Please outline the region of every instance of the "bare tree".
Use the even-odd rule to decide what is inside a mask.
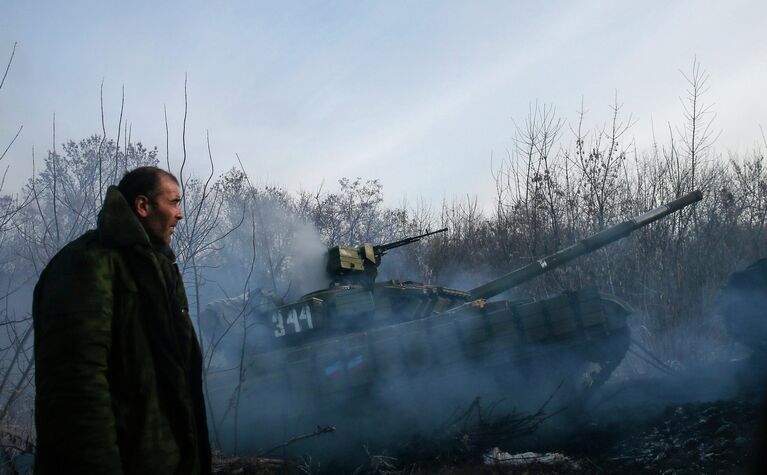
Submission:
[[[13,241],[13,224],[19,214],[30,202],[4,193],[5,181],[8,170],[7,165],[0,180],[0,277],[5,290],[0,298],[0,366],[0,472],[15,472],[14,458],[19,455],[32,452],[34,448],[34,438],[28,422],[19,423],[29,406],[16,407],[19,401],[23,401],[27,389],[31,383],[31,371],[33,367],[32,351],[29,337],[32,332],[31,319],[26,311],[20,316],[10,304],[11,299],[20,287],[18,281],[24,278],[19,275],[17,263],[13,257],[14,251],[8,247]],[[9,74],[18,43],[14,43],[0,83],[1,91]],[[17,131],[0,153],[0,162],[4,159],[24,128],[20,125]]]

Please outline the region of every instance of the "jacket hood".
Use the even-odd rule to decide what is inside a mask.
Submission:
[[[116,186],[110,186],[107,190],[103,206],[98,216],[97,227],[100,239],[105,243],[117,247],[123,247],[135,245],[150,246],[150,240],[138,217],[134,214],[125,198]]]

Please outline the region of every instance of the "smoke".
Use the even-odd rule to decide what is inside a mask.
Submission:
[[[628,353],[603,389],[591,403],[588,417],[605,427],[619,425],[628,419],[649,420],[662,414],[667,408],[688,403],[738,399],[764,401],[767,378],[765,367],[765,354],[756,343],[765,339],[764,314],[767,286],[762,285],[756,293],[746,292],[737,284],[737,273],[727,286],[717,291],[716,304],[696,319],[673,327],[654,329],[647,324],[650,318],[642,312],[635,312],[628,321],[632,334],[632,344]]]
[[[334,426],[336,433],[299,442],[279,452],[281,456],[297,457],[309,453],[315,460],[351,466],[363,462],[366,448],[370,453],[381,453],[395,449],[412,437],[432,435],[444,427],[450,418],[466,410],[476,398],[480,398],[498,415],[531,410],[557,391],[557,378],[570,378],[568,374],[551,374],[552,370],[540,365],[533,365],[540,373],[532,374],[497,357],[478,362],[463,359],[458,362],[415,374],[382,379],[364,388],[345,387],[331,393],[322,393],[312,381],[291,379],[290,368],[277,366],[271,370],[277,374],[259,378],[253,374],[244,387],[237,448],[240,453],[257,454],[301,434],[311,432],[315,427]],[[224,447],[234,450],[234,426],[231,422],[221,427]],[[565,403],[560,398],[552,406],[561,406]],[[319,372],[330,369],[330,364]]]
[[[325,288],[329,285],[330,281],[325,271],[327,263],[327,248],[323,243],[319,231],[309,222],[297,222],[293,230],[292,239],[288,247],[287,279],[290,283],[290,290],[287,295],[292,299],[313,291]]]
[[[255,456],[296,437],[314,432],[317,427],[335,426],[336,432],[302,440],[280,449],[272,455],[298,457],[308,454],[325,466],[335,462],[347,467],[361,463],[369,453],[389,453],[414,436],[432,436],[442,430],[454,414],[467,409],[477,397],[496,415],[531,413],[553,395],[547,411],[567,410],[540,430],[542,434],[579,432],[587,421],[662,410],[668,404],[719,399],[736,395],[743,381],[754,377],[741,367],[727,363],[733,343],[722,337],[725,325],[716,313],[658,328],[648,324],[659,319],[645,307],[631,317],[628,324],[635,342],[610,379],[593,394],[583,393],[598,366],[585,357],[593,348],[570,345],[528,345],[523,350],[497,351],[498,340],[482,340],[484,320],[476,317],[468,330],[446,315],[403,324],[376,326],[376,317],[361,312],[348,316],[359,333],[334,333],[315,339],[301,335],[301,340],[291,344],[276,336],[272,320],[276,307],[297,301],[305,293],[326,288],[326,244],[356,244],[360,243],[322,243],[325,234],[280,200],[265,202],[256,214],[255,238],[243,231],[240,243],[255,240],[256,272],[248,291],[235,299],[223,299],[210,306],[203,319],[215,322],[205,333],[222,337],[207,383],[213,430],[224,451]],[[378,280],[433,280],[442,285],[467,290],[498,276],[497,272],[475,265],[470,272],[458,261],[447,261],[437,277],[425,271],[423,243],[392,251],[384,257]],[[233,281],[245,274],[248,255],[238,254],[223,271]],[[368,351],[372,337],[389,333],[377,340],[375,353]],[[519,297],[522,291],[510,291],[495,299]],[[485,348],[481,356],[473,355],[467,348]],[[385,359],[399,361],[393,368],[381,363]],[[412,336],[419,332],[433,332],[423,339]],[[639,349],[639,345],[649,350],[660,362]],[[395,302],[388,314],[398,315]],[[693,366],[690,361],[706,361],[705,365]],[[596,347],[602,344],[598,339],[587,344]]]
[[[334,426],[338,430],[333,434],[298,442],[282,450],[281,455],[295,457],[306,453],[327,463],[356,464],[369,451],[386,451],[415,436],[432,434],[460,411],[464,411],[479,397],[495,415],[522,414],[538,409],[541,403],[552,397],[551,410],[573,405],[592,366],[589,353],[579,336],[559,343],[514,342],[515,331],[504,302],[489,305],[486,315],[473,307],[454,314],[437,315],[426,319],[384,325],[361,332],[317,337],[291,345],[263,348],[251,357],[242,386],[237,388],[237,377],[211,382],[212,404],[218,408],[214,412],[231,416],[215,428],[226,451],[257,454],[317,427]],[[233,393],[240,393],[238,419],[233,419],[232,400]],[[397,305],[397,296],[393,302],[381,301],[378,305]],[[520,312],[536,312],[534,305]],[[495,332],[488,329],[488,324],[496,325]],[[554,312],[556,307],[553,301],[549,306]]]
[[[391,454],[416,437],[438,437],[452,429],[446,425],[480,397],[488,418],[533,412],[551,397],[546,412],[565,411],[545,423],[536,439],[496,440],[497,446],[509,443],[517,447],[573,436],[591,424],[657,414],[669,405],[736,397],[744,384],[758,381],[751,365],[723,360],[728,343],[715,328],[706,329],[701,321],[689,323],[689,328],[676,328],[690,335],[685,348],[706,347],[712,359],[685,368],[659,351],[666,335],[649,333],[642,325],[645,316],[636,312],[628,319],[634,341],[632,348],[604,386],[585,398],[591,371],[598,367],[585,357],[592,348],[567,343],[531,345],[498,352],[505,339],[476,339],[485,332],[482,317],[444,315],[344,336],[330,336],[300,345],[254,349],[243,383],[237,424],[231,416],[216,428],[225,451],[256,455],[319,427],[334,426],[336,432],[296,442],[272,455],[297,458],[309,454],[315,462],[345,471],[364,463],[369,454]],[[235,382],[219,382],[212,392],[218,415],[222,407],[231,406]],[[713,313],[702,318],[712,325],[723,325],[720,314]],[[648,349],[661,360],[652,365],[653,359],[638,350],[638,344]],[[596,339],[589,344],[600,346],[609,342]]]

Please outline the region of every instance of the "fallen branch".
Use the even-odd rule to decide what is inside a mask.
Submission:
[[[471,402],[466,410],[454,412],[441,427],[429,436],[420,435],[413,438],[409,443],[401,445],[396,452],[397,459],[402,461],[404,466],[421,466],[435,464],[441,465],[445,463],[457,464],[479,460],[486,451],[502,442],[532,434],[547,420],[562,412],[564,408],[549,413],[546,409],[560,388],[558,386],[549,397],[531,414],[521,414],[515,411],[507,414],[496,415],[495,413],[502,400],[483,407],[479,396]]]
[[[336,428],[333,426],[324,426],[326,427],[317,426],[317,428],[311,433],[297,436],[283,443],[273,447],[257,455],[257,457],[263,457],[279,449],[284,448],[298,441],[320,436],[324,434],[335,432]]]

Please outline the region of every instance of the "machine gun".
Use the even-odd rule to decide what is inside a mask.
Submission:
[[[328,250],[327,274],[335,285],[352,284],[372,285],[377,275],[377,268],[381,262],[381,257],[392,249],[417,242],[426,237],[447,231],[447,227],[434,231],[428,231],[419,235],[384,244],[376,245],[366,243],[359,247],[343,246],[334,246]]]
[[[425,237],[444,232],[446,232],[448,228],[447,227],[434,231],[427,231],[426,233],[385,244],[374,246],[373,251],[375,255],[379,260],[380,264],[380,257],[390,250],[399,247],[404,246],[419,241]]]

